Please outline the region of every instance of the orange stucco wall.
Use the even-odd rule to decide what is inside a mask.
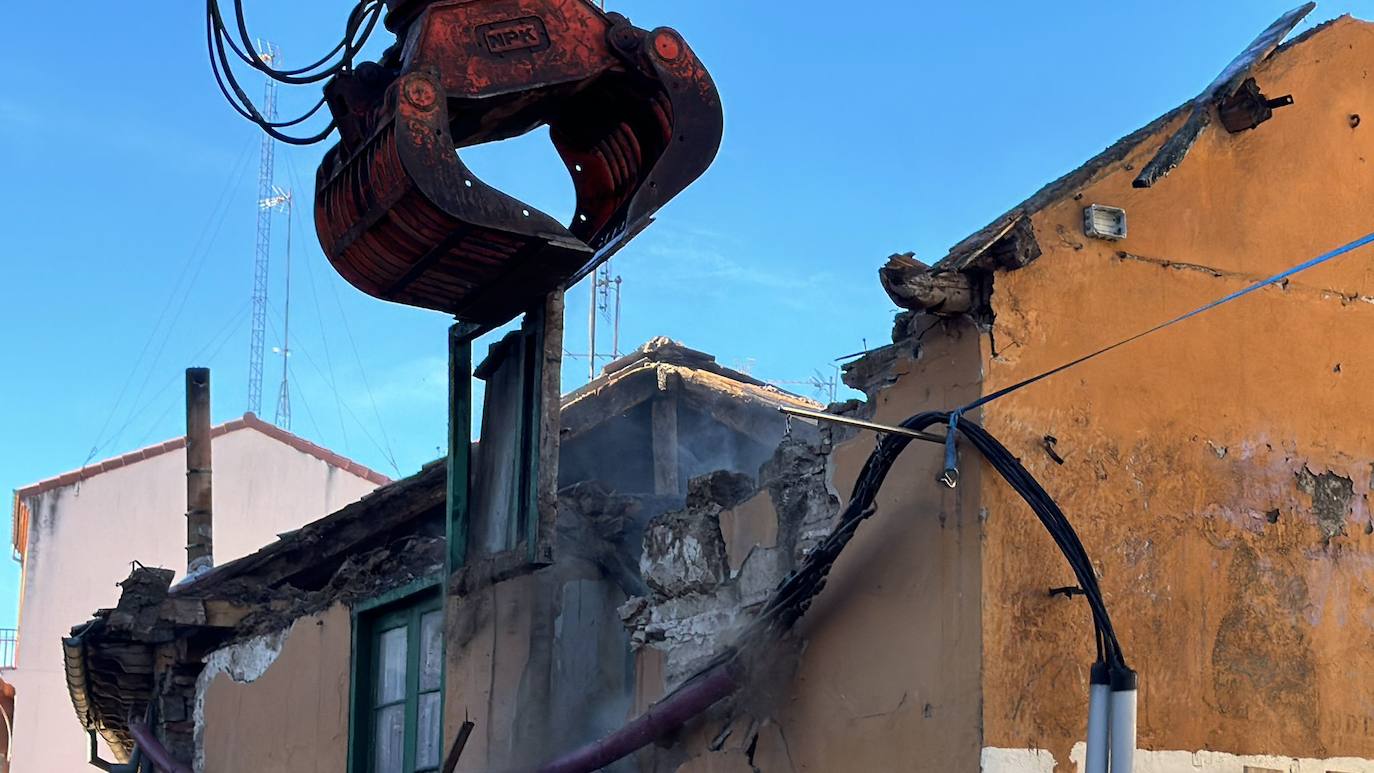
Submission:
[[[1146,750],[1222,750],[1237,754],[1374,758],[1374,614],[1374,544],[1369,507],[1374,431],[1365,410],[1374,391],[1374,252],[1364,250],[1076,368],[988,406],[983,419],[1055,494],[1094,557],[1127,656],[1141,674],[1139,745]],[[1150,190],[1134,190],[1130,181],[1167,135],[1162,134],[1032,221],[1044,255],[1028,268],[995,276],[995,353],[983,339],[989,392],[1153,325],[1374,230],[1374,25],[1344,18],[1260,66],[1255,75],[1267,95],[1293,94],[1296,103],[1253,131],[1232,135],[1216,125],[1206,131],[1181,166]],[[988,747],[1048,749],[1064,771],[1083,730],[1091,636],[1084,602],[1048,598],[1046,588],[1071,584],[1071,574],[1029,512],[1000,480],[984,476],[983,725]],[[1083,237],[1080,209],[1091,202],[1122,207],[1129,213],[1129,238],[1116,244]],[[1055,465],[1040,446],[1052,434],[1066,463]]]
[[[326,612],[298,620],[284,635],[262,638],[234,648],[239,651],[212,654],[198,692],[200,707],[198,748],[203,758],[197,768],[204,773],[239,773],[246,770],[264,773],[338,773],[347,769],[349,709],[351,618],[348,608],[338,604]]]

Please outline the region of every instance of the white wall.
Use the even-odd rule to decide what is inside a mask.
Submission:
[[[1237,755],[1219,751],[1166,751],[1137,749],[1133,759],[1133,770],[1137,773],[1374,773],[1374,761],[1339,756],[1324,760],[1267,755]],[[1054,754],[1042,749],[1013,749],[986,747],[982,750],[981,773],[1046,773],[1082,771],[1085,757],[1085,743],[1076,744],[1070,754],[1070,764],[1061,764],[1057,769]]]
[[[17,667],[5,676],[17,688],[12,773],[74,773],[86,768],[86,737],[77,719],[66,687],[61,642],[73,626],[87,621],[97,609],[113,607],[120,597],[116,583],[130,575],[130,561],[176,570],[179,580],[185,568],[185,452],[182,448],[27,499],[31,517],[21,593]],[[337,510],[374,489],[376,484],[330,465],[251,428],[244,428],[213,438],[214,550],[217,565],[253,552],[287,532]]]

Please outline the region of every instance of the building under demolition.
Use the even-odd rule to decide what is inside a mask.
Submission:
[[[457,723],[493,710],[511,724],[477,726],[464,760],[530,758],[614,729],[643,696],[637,693],[635,652],[670,635],[708,653],[724,617],[758,601],[778,580],[774,550],[749,551],[755,541],[775,543],[756,516],[761,507],[735,507],[754,491],[753,475],[790,432],[779,406],[822,407],[719,365],[710,357],[660,338],[606,367],[604,374],[562,400],[557,507],[549,561],[529,561],[524,549],[504,549],[501,536],[514,533],[508,496],[498,463],[510,449],[499,442],[478,443],[473,454],[471,529],[466,565],[444,583],[446,466],[439,461],[249,555],[172,586],[172,570],[140,567],[124,583],[119,604],[73,630],[65,645],[67,682],[79,717],[124,762],[139,744],[138,725],[154,726],[173,756],[207,770],[344,770],[389,769],[390,754],[403,754],[407,770],[437,770],[442,732],[438,700]],[[674,564],[641,568],[640,544],[651,540],[671,552],[702,514],[726,515],[732,537],[728,551],[719,538],[709,543],[717,595],[694,616],[631,633],[622,617],[670,582]],[[442,668],[436,652],[456,652],[460,644],[439,642],[444,598],[462,598],[466,644],[474,653]],[[494,374],[513,348],[509,340],[497,345],[478,373]],[[489,375],[489,419],[501,413],[496,377]],[[813,427],[791,427],[792,438],[816,438]],[[385,682],[397,667],[410,675],[405,684]],[[453,679],[471,682],[455,699]],[[537,747],[528,739],[556,727]]]
[[[1097,582],[1139,679],[1139,771],[1374,771],[1369,653],[1374,650],[1374,522],[1369,509],[1374,438],[1355,409],[1374,388],[1374,349],[1356,332],[1374,321],[1366,260],[1336,262],[1002,396],[1006,389],[1208,303],[1367,231],[1374,138],[1361,116],[1374,114],[1374,25],[1342,17],[1276,47],[1286,28],[1265,35],[1206,93],[1128,136],[963,241],[932,266],[898,255],[879,272],[900,307],[891,342],[848,364],[845,381],[867,399],[830,407],[835,416],[893,425],[924,411],[945,412],[1001,394],[968,414],[1004,443],[1061,506],[1093,560],[1072,572],[1021,495],[961,439],[954,461],[935,443],[916,442],[905,452],[857,427],[783,420],[777,409],[806,403],[661,340],[609,367],[602,377],[556,404],[561,312],[556,296],[474,370],[488,385],[479,445],[457,431],[449,459],[188,583],[170,586],[171,573],[143,568],[127,579],[119,605],[79,624],[65,642],[66,675],[79,718],[123,760],[156,756],[168,770],[405,771],[1016,771],[1082,770],[1094,628],[1083,580]],[[881,456],[892,468],[870,506],[852,513],[852,494]],[[820,566],[804,599],[779,598]],[[762,637],[758,620],[787,619]]]

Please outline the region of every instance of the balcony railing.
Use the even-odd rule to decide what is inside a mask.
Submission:
[[[7,628],[0,628],[0,669],[14,668],[16,664],[16,651],[18,635],[17,629]]]

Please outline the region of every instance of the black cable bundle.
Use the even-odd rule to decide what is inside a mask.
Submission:
[[[239,115],[253,122],[275,139],[292,145],[308,145],[326,139],[336,126],[333,122],[316,135],[305,137],[290,136],[279,130],[302,124],[318,113],[326,103],[323,97],[304,115],[285,121],[275,121],[266,117],[241,87],[231,67],[230,51],[242,62],[278,82],[289,85],[304,85],[322,82],[352,68],[354,59],[367,42],[381,17],[385,7],[382,0],[360,0],[349,14],[344,37],[335,47],[317,61],[305,67],[287,70],[274,68],[252,41],[244,17],[243,0],[234,0],[236,41],[226,25],[218,0],[207,0],[207,45],[214,76],[221,93]]]
[[[1114,669],[1124,669],[1126,664],[1089,557],[1077,534],[1055,501],[1014,455],[980,425],[961,417],[958,422],[958,429],[1030,506],[1050,534],[1072,568],[1092,611],[1099,662],[1106,662]]]
[[[849,501],[832,533],[806,556],[801,566],[781,583],[756,619],[742,635],[735,650],[745,651],[749,642],[765,635],[775,635],[791,628],[806,611],[825,585],[832,567],[863,521],[874,515],[876,496],[896,460],[913,438],[896,433],[882,436],[857,478]],[[978,424],[966,418],[960,418],[957,425],[959,431],[1030,506],[1068,560],[1092,610],[1099,661],[1106,661],[1114,670],[1127,668],[1088,555],[1072,526],[1049,494],[1010,451]],[[950,413],[928,412],[913,416],[900,424],[902,428],[921,431],[938,424],[948,425]]]

